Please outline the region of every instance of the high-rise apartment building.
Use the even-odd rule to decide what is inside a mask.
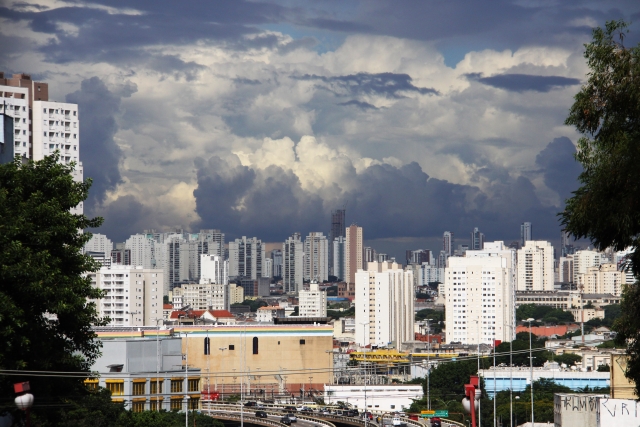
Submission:
[[[573,266],[573,255],[567,255],[559,258],[558,265],[558,282],[563,283],[574,283]]]
[[[555,286],[554,281],[554,249],[550,242],[544,241],[527,241],[524,247],[517,251],[518,267],[517,291],[553,291]]]
[[[573,283],[578,283],[578,275],[587,273],[590,267],[598,267],[603,261],[603,254],[597,251],[593,250],[581,250],[575,252],[573,258]]]
[[[283,259],[282,254],[282,250],[277,249],[271,251],[272,269],[272,273],[273,277],[282,277],[283,273],[282,274]]]
[[[237,239],[233,242],[229,242],[229,277],[245,277],[254,280],[264,277],[263,270],[265,255],[265,247],[261,241],[255,237],[248,239],[244,235],[241,239]]]
[[[328,280],[328,245],[327,238],[320,232],[311,232],[306,238],[304,244],[304,280],[323,282]]]
[[[469,250],[479,250],[483,249],[484,242],[485,238],[484,234],[480,232],[478,228],[476,226],[471,234],[471,238]]]
[[[363,261],[366,266],[366,263],[376,261],[377,259],[377,254],[375,249],[371,247],[367,246],[363,249],[364,253],[364,257]]]
[[[443,250],[447,255],[448,256],[452,256],[454,252],[454,233],[449,231],[445,231],[443,234]]]
[[[602,265],[587,268],[587,273],[578,273],[576,284],[582,293],[591,294],[610,294],[617,297],[621,296],[623,286],[626,282],[626,272],[618,270],[616,264],[611,263],[601,264]]]
[[[333,251],[334,255],[333,264],[333,272],[336,277],[338,281],[344,281],[346,276],[345,261],[345,247],[346,237],[339,237],[334,240],[333,245]]]
[[[159,269],[145,269],[140,266],[125,266],[113,264],[109,267],[102,267],[99,271],[87,273],[92,285],[106,292],[105,297],[95,302],[99,317],[110,317],[110,326],[133,326],[156,325],[156,319],[162,319],[163,297],[162,289],[163,277],[163,271]]]
[[[295,233],[283,243],[282,258],[283,256],[283,276],[283,289],[285,293],[294,293],[302,289],[303,281],[304,259],[304,246],[299,233]]]
[[[412,270],[405,271],[398,263],[388,262],[381,263],[373,262],[368,264],[367,270],[360,269],[355,275],[355,300],[356,342],[361,345],[392,346],[400,351],[403,342],[412,341],[414,337],[414,308],[415,290]]]
[[[356,225],[352,225],[346,228],[345,237],[345,280],[349,283],[355,283],[355,274],[360,269],[365,269],[363,247],[363,228]]]
[[[521,235],[521,247],[525,246],[526,242],[532,240],[532,223],[530,222],[525,222],[521,224],[520,237]]]
[[[337,238],[345,236],[345,227],[346,209],[339,209],[331,212],[331,226],[329,236],[329,242],[328,262],[330,269],[334,266],[334,262],[333,243]],[[331,271],[328,273],[335,276],[335,272]]]
[[[432,252],[429,250],[417,249],[419,250],[406,250],[406,263],[407,265],[411,264],[422,265],[423,263],[432,264],[433,259]]]
[[[327,317],[327,295],[325,291],[320,291],[318,282],[312,281],[309,286],[309,290],[300,290],[299,295],[299,317]]]
[[[515,251],[504,246],[503,242],[487,242],[483,250],[466,252],[465,257],[449,257],[449,265],[445,270],[444,294],[446,295],[445,311],[446,321],[446,341],[466,344],[491,343],[495,340],[508,341],[514,336],[515,314],[514,303],[515,267],[516,263]]]
[[[85,245],[83,249],[84,252],[95,252],[103,253],[105,258],[111,258],[111,252],[113,249],[113,244],[111,240],[105,235],[98,233],[94,233],[89,241]]]
[[[130,236],[125,242],[125,248],[130,250],[131,264],[137,266],[142,266],[145,268],[157,268],[154,262],[155,256],[156,242],[153,237],[147,234],[136,234]]]

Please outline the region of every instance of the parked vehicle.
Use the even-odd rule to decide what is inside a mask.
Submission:
[[[266,412],[261,410],[255,412],[255,416],[259,418],[267,418],[268,416]]]

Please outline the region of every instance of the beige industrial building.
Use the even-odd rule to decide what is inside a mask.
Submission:
[[[183,353],[188,354],[189,367],[201,369],[203,389],[218,393],[222,396],[240,394],[241,390],[248,395],[269,397],[275,395],[292,394],[299,395],[301,389],[310,390],[320,393],[331,380],[333,337],[333,328],[329,325],[295,325],[243,324],[230,326],[202,326],[176,327],[174,332],[183,338]]]

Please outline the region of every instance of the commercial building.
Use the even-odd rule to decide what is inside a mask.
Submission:
[[[520,234],[521,238],[520,241],[521,247],[525,246],[527,241],[529,241],[533,240],[532,237],[532,223],[530,222],[525,222],[521,224]]]
[[[415,294],[412,271],[405,271],[399,264],[392,262],[373,262],[368,264],[367,270],[359,270],[355,275],[355,306],[356,328],[356,342],[361,345],[392,346],[399,350],[403,342],[414,340],[414,304]]]
[[[311,282],[309,286],[309,290],[301,290],[299,293],[299,317],[327,317],[327,292],[319,290],[319,284],[316,282]]]
[[[124,403],[126,408],[136,412],[148,410],[175,410],[184,411],[188,409],[200,409],[201,389],[201,370],[182,358],[182,340],[178,337],[173,337],[171,329],[144,328],[135,332],[124,329],[110,328],[97,328],[96,332],[102,344],[101,354],[90,370],[96,372],[99,376],[85,380],[85,384],[90,388],[105,387],[111,392],[112,401]],[[188,370],[184,368],[188,362]]]
[[[517,291],[553,291],[555,286],[554,277],[554,249],[550,242],[544,241],[527,241],[524,247],[517,251],[517,263]]]
[[[183,354],[188,346],[189,366],[201,369],[203,373],[203,383],[210,384],[210,388],[222,396],[240,394],[240,384],[244,385],[244,392],[250,395],[269,397],[280,393],[290,397],[292,393],[299,394],[301,389],[323,390],[325,384],[331,383],[332,377],[333,328],[329,325],[296,324],[291,325],[257,324],[252,323],[224,326],[186,326],[174,328],[183,339]],[[205,350],[205,342],[209,351]]]
[[[447,256],[452,256],[454,252],[454,233],[449,231],[445,231],[443,234],[443,250]]]
[[[368,268],[364,265],[363,240],[363,228],[356,225],[351,225],[345,229],[345,281],[349,283],[355,283],[355,275],[358,270]]]
[[[293,293],[297,292],[302,288],[303,282],[304,258],[304,246],[299,233],[295,233],[283,243],[282,257],[283,257],[283,270],[282,274],[283,284],[283,289],[285,293]]]
[[[310,281],[318,281],[322,283],[328,279],[329,266],[328,263],[328,245],[327,238],[320,232],[311,232],[306,238],[304,244],[304,279]]]
[[[421,385],[394,384],[376,385],[368,387],[365,394],[364,385],[335,385],[325,386],[324,395],[324,402],[330,405],[339,402],[348,402],[349,405],[361,411],[367,410],[374,412],[392,412],[408,410],[413,402],[423,397],[423,389]]]
[[[244,277],[254,280],[263,277],[269,277],[263,273],[265,254],[265,247],[261,240],[254,237],[248,239],[244,236],[241,238],[229,243],[229,277],[234,278]]]
[[[502,242],[486,243],[483,251],[467,251],[465,257],[449,257],[449,265],[445,270],[445,287],[446,342],[460,342],[464,344],[492,344],[494,340],[507,341],[515,335],[512,327],[515,323],[514,294],[515,272],[515,254],[513,249],[506,248]]]
[[[100,317],[110,317],[110,326],[134,326],[151,325],[162,318],[162,309],[163,299],[162,286],[163,274],[162,270],[112,264],[109,268],[104,266],[96,272],[91,272],[87,274],[93,286],[105,291],[105,295],[102,299],[94,301]]]
[[[471,233],[471,237],[469,249],[472,250],[479,250],[483,249],[485,238],[484,234],[480,232],[478,228],[476,226],[473,231]]]

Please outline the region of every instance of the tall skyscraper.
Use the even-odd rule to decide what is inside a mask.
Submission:
[[[518,272],[517,291],[554,291],[554,249],[550,242],[544,241],[527,241],[524,247],[517,251]]]
[[[515,251],[504,246],[503,242],[494,242],[485,244],[485,249],[477,251],[468,250],[464,257],[449,257],[449,266],[445,269],[446,321],[446,342],[456,341],[465,344],[493,343],[494,339],[505,341],[511,340],[514,335],[512,329],[515,322],[514,300],[515,270]]]
[[[364,262],[363,245],[363,228],[356,225],[352,225],[346,228],[345,253],[345,280],[349,283],[355,283],[355,275],[357,270],[365,268]]]
[[[367,246],[368,247],[364,247],[364,258],[363,262],[365,263],[372,262],[377,260],[377,254],[375,249],[371,247]]]
[[[331,212],[331,226],[329,235],[329,239],[328,262],[330,268],[329,275],[335,275],[335,272],[331,270],[334,264],[333,243],[337,238],[345,236],[345,227],[346,209],[339,209]]]
[[[334,260],[333,261],[333,269],[334,275],[338,281],[345,281],[346,273],[345,265],[346,261],[345,256],[345,247],[346,237],[339,237],[334,240],[333,245]]]
[[[454,233],[449,231],[445,231],[443,234],[443,250],[447,255],[448,256],[452,256],[454,252]]]
[[[283,280],[283,289],[285,293],[292,293],[299,292],[303,285],[304,255],[304,246],[299,233],[294,233],[291,237],[286,240],[283,244],[282,254],[283,260],[282,276]]]
[[[403,270],[401,266],[393,262],[371,262],[366,269],[355,272],[355,304],[356,342],[362,345],[392,346],[400,351],[403,342],[412,341],[414,337],[414,308],[415,290],[412,270]]]
[[[283,273],[282,271],[283,261],[282,250],[277,249],[271,251],[272,267],[272,271],[273,277],[282,277]]]
[[[532,240],[532,223],[530,222],[525,222],[521,224],[520,237],[521,235],[521,247],[524,247],[526,242]]]
[[[314,280],[321,283],[324,281],[328,280],[328,245],[327,238],[320,232],[311,232],[306,238],[304,244],[304,251],[305,255],[304,260],[304,279],[311,281]]]
[[[263,267],[265,256],[265,247],[261,241],[255,237],[247,239],[244,235],[241,239],[237,239],[233,242],[229,242],[229,277],[237,278],[242,277],[249,278],[253,280],[263,277]]]
[[[94,233],[89,241],[85,244],[84,249],[83,247],[84,252],[98,252],[103,253],[105,258],[111,258],[111,252],[113,249],[113,245],[112,241],[102,234],[98,233]]]
[[[476,226],[471,234],[471,240],[469,250],[482,250],[485,238],[485,237],[483,233],[482,234]]]

